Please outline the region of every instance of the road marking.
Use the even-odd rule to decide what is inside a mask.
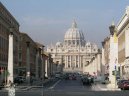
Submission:
[[[60,81],[57,81],[54,85],[47,89],[52,89],[62,80],[58,80]]]

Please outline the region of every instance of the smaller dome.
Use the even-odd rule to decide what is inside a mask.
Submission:
[[[91,46],[91,44],[92,43],[88,42],[87,41],[86,46]]]
[[[60,47],[58,46],[62,46],[62,43],[61,42],[57,42],[56,45],[56,46]]]

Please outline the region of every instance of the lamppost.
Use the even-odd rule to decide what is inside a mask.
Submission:
[[[116,77],[117,73],[116,64],[115,65],[115,75],[114,73],[115,77],[115,89],[116,87]]]
[[[10,27],[9,31],[10,31],[9,37],[9,41],[8,54],[8,74],[9,72],[8,77],[7,83],[10,84],[8,83],[13,83],[14,82],[13,78],[14,80],[13,75],[13,65],[14,67],[13,62],[14,64],[13,59],[13,27]]]
[[[42,61],[41,65],[42,69],[41,67],[42,71],[41,70],[42,74],[42,96],[44,95],[44,90],[43,92],[44,83],[43,85],[44,81],[43,83],[45,75],[45,70],[44,57],[44,47],[46,46],[42,46],[41,49],[41,61]]]
[[[116,33],[117,35],[117,30],[115,26],[114,21],[111,25],[110,27],[109,25],[110,33],[110,50],[109,57],[110,55],[109,68],[109,79],[111,83],[112,84],[110,84],[112,88],[116,88],[116,74],[117,76],[116,71],[117,67],[116,69],[118,62],[117,64],[118,60],[117,62],[118,54],[118,42],[117,37]]]
[[[30,42],[28,41],[26,42],[27,46],[27,52],[26,57],[27,55],[26,60],[27,67],[26,65],[26,77],[28,85],[30,85],[30,47],[29,49],[30,45]]]
[[[14,64],[13,59],[13,31],[14,27],[10,27],[9,31],[10,31],[9,37],[9,41],[8,54],[8,69],[7,73],[4,73],[8,75],[7,82],[9,86],[8,95],[11,96],[15,96],[15,89],[13,84],[14,80],[13,74],[14,76],[13,71],[13,66],[14,68],[13,62]]]

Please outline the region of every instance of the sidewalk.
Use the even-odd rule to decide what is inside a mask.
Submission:
[[[112,88],[107,85],[109,84],[105,84],[97,83],[98,84],[93,84],[92,86],[92,90],[95,91],[121,91],[116,85],[116,88]]]
[[[27,82],[17,85],[16,85],[15,89],[18,90],[27,91],[25,90],[30,90],[32,88],[43,87],[43,85],[45,85],[52,81],[53,79],[52,77],[51,79],[47,79],[44,81],[41,80],[37,80],[33,81],[33,83],[29,85],[28,86]],[[9,89],[7,88],[4,88],[1,90],[0,91],[7,91]],[[43,83],[42,84],[42,82],[43,82]]]

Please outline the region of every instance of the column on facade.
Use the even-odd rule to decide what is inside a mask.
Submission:
[[[67,57],[67,69],[69,67],[68,56]]]
[[[72,65],[72,56],[70,54],[70,68]]]
[[[80,57],[80,63],[79,61],[80,68],[82,68],[81,63],[82,65],[82,59],[80,55],[79,59]]]
[[[67,57],[66,55],[65,58],[65,68],[68,68]]]
[[[77,56],[75,54],[75,66],[74,66],[76,69],[77,61]]]
[[[67,68],[69,64],[68,60],[69,60],[67,55]]]
[[[81,68],[83,68],[83,56],[81,56]]]
[[[47,59],[47,63],[48,71],[47,69],[48,75],[49,78],[51,74],[51,70],[50,67],[51,69],[50,63],[49,56]]]
[[[79,59],[78,62],[79,68],[81,68],[80,59],[81,56],[79,54],[78,59]]]

